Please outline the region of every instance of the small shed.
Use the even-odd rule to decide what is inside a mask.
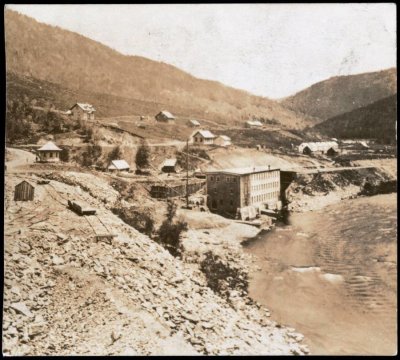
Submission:
[[[177,159],[173,158],[175,159],[166,159],[163,164],[161,170],[162,172],[169,173],[176,172]]]
[[[29,182],[25,180],[15,186],[14,200],[17,201],[33,201],[34,197],[34,186]]]
[[[188,122],[188,126],[193,127],[198,127],[200,126],[200,122],[196,120],[189,120]]]
[[[130,167],[128,163],[124,160],[112,160],[109,165],[107,169],[110,171],[129,171],[130,169]]]
[[[169,112],[165,110],[163,110],[155,116],[155,119],[160,122],[168,122],[166,123],[173,122],[175,119],[175,117]]]
[[[220,146],[224,147],[228,147],[228,146],[232,145],[231,138],[225,135],[220,135],[214,140],[214,144]]]
[[[38,160],[40,162],[56,162],[60,161],[59,155],[62,150],[56,145],[52,142],[50,141],[37,150]]]

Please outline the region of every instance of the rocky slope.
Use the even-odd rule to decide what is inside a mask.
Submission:
[[[13,187],[22,178],[9,174],[6,179],[4,308],[3,313],[3,352],[7,355],[81,354],[106,355],[195,354],[303,354],[309,350],[299,343],[303,336],[266,318],[267,310],[232,292],[229,303],[209,288],[205,276],[197,267],[173,258],[166,250],[124,223],[107,209],[102,202],[76,187],[52,180],[49,185],[36,185],[34,202],[13,202]],[[67,197],[78,199],[97,208],[98,217],[111,232],[119,234],[109,243],[95,240],[93,231],[102,232],[106,230],[97,219],[80,217],[66,207]],[[34,184],[38,180],[31,175],[30,179]]]

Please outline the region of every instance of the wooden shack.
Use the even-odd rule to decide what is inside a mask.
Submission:
[[[34,197],[34,186],[30,183],[25,180],[15,186],[14,200],[17,201],[33,201]]]

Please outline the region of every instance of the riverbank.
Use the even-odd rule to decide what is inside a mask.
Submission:
[[[393,175],[397,172],[397,164],[396,159],[392,159],[383,167],[353,169],[337,172],[323,172],[311,174],[298,174],[294,180],[286,190],[287,209],[291,212],[301,212],[314,211],[339,202],[342,200],[354,198],[364,193],[378,193],[396,191],[397,181],[397,176]]]
[[[312,354],[331,355],[394,355],[397,351],[396,297],[397,288],[397,193],[341,201],[320,210],[298,214],[294,213],[290,217],[290,225],[278,227],[270,232],[261,234],[248,244],[245,250],[248,254],[256,256],[258,266],[262,269],[251,272],[250,278],[249,295],[257,301],[268,306],[277,321],[296,328],[303,334]]]

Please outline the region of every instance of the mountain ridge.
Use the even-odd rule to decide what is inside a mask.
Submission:
[[[175,66],[134,55],[124,55],[105,45],[81,35],[59,27],[41,23],[29,17],[10,10],[5,10],[5,35],[7,72],[15,73],[58,84],[73,90],[83,90],[146,101],[169,104],[178,104],[188,112],[199,111],[212,120],[216,119],[227,122],[234,120],[243,121],[253,116],[276,119],[284,125],[296,128],[313,125],[320,120],[310,116],[300,115],[270,99],[250,94],[246,91],[226,86],[216,81],[199,79]]]
[[[316,83],[298,92],[293,95],[279,100],[280,104],[296,112],[318,117],[323,120],[363,107],[378,100],[392,95],[397,92],[397,68],[390,68],[379,71],[339,76],[334,76],[322,81]]]

